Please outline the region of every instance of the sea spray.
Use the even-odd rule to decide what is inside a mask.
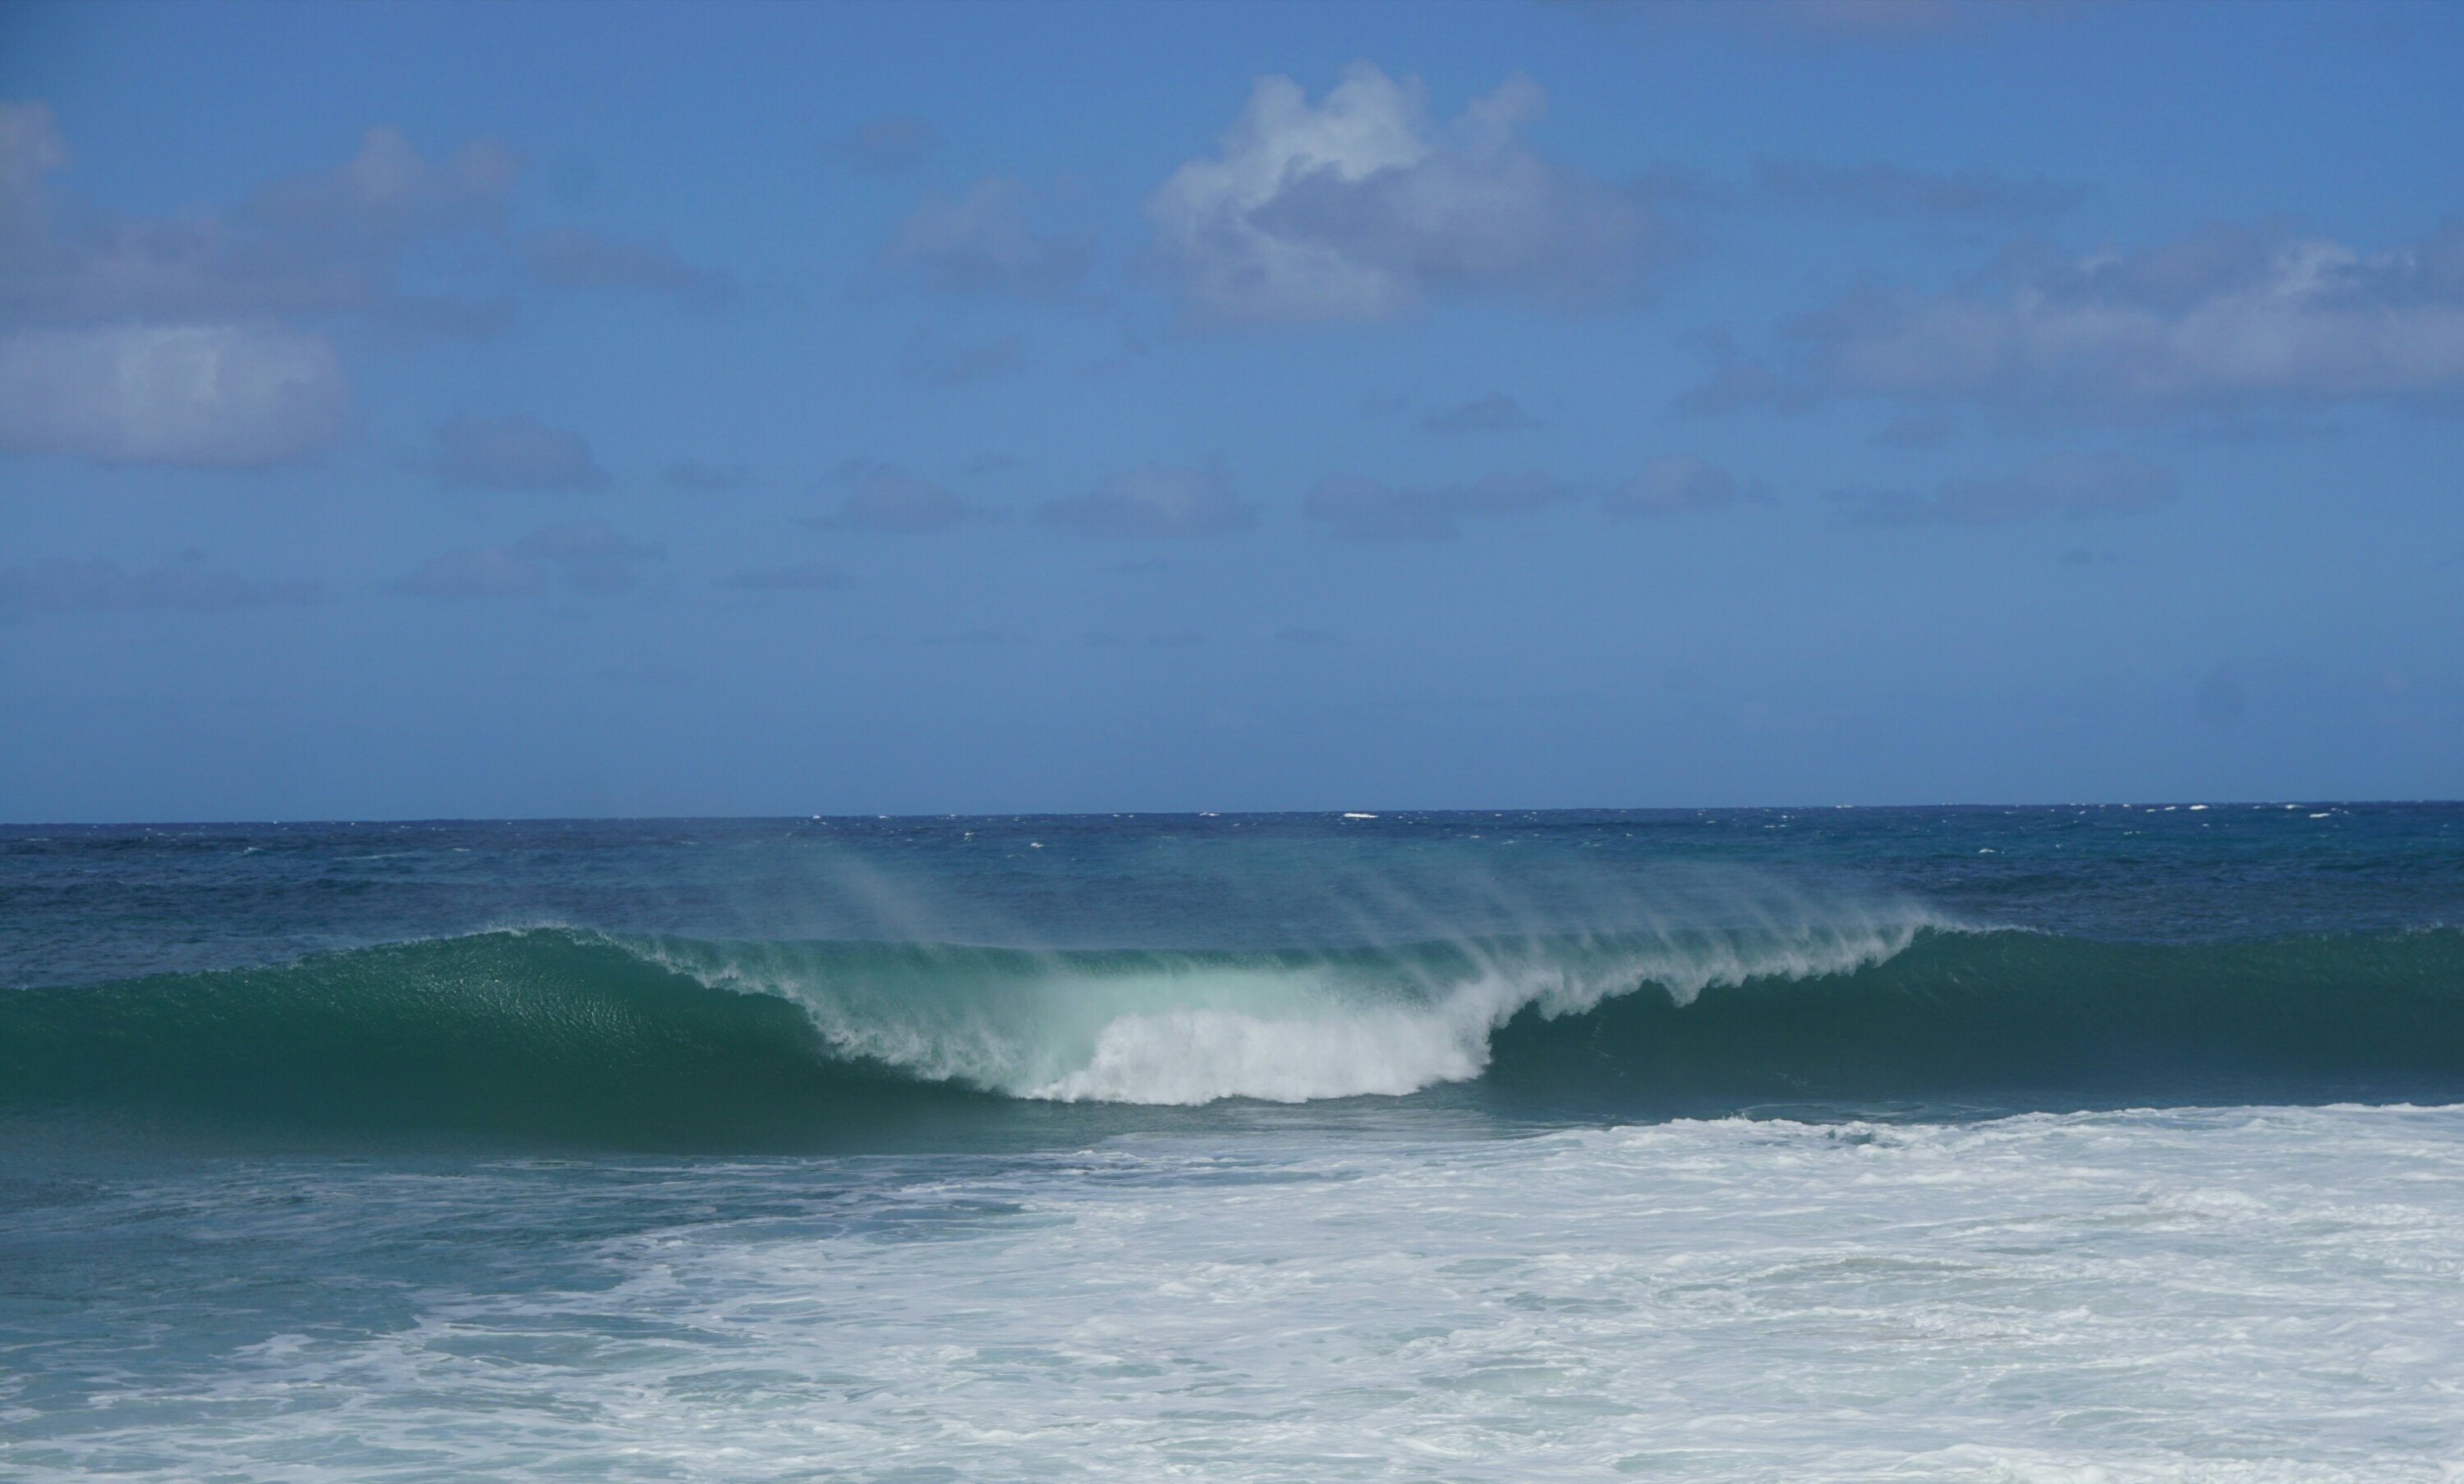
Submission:
[[[1135,1110],[1370,1098],[1468,1096],[1522,1117],[1624,1119],[1765,1107],[1958,1109],[2464,1097],[2464,931],[2449,928],[2202,945],[2105,944],[2035,932],[1899,925],[1774,941],[1742,933],[1384,946],[1338,952],[1030,951],[935,945],[632,941],[563,929],[501,932],[317,955],[264,969],[167,975],[0,995],[0,1118],[156,1120],[201,1137],[217,1128],[313,1130],[327,1140],[428,1130],[624,1146],[831,1147],[962,1115],[961,1141],[1040,1107]]]

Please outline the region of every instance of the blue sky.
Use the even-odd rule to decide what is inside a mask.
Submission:
[[[2223,7],[1804,0],[1757,6],[49,6],[0,8],[0,811],[13,820],[2456,797],[2463,750],[2464,11],[2443,6]]]

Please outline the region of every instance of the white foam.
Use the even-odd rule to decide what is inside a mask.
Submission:
[[[1408,1094],[1437,1083],[1477,1077],[1486,1064],[1485,1025],[1473,1026],[1463,1016],[1384,1009],[1310,1018],[1275,1019],[1218,1010],[1181,1010],[1117,1017],[1098,1031],[1093,1056],[1086,1066],[1026,1093],[1038,1099],[1191,1105],[1235,1097],[1287,1102],[1357,1096]]]
[[[1619,993],[1661,993],[1683,1007],[1707,990],[1763,976],[1800,979],[1852,971],[1897,955],[1935,918],[1915,911],[1847,913],[1718,930],[1678,929],[1589,940],[1528,940],[1408,947],[1378,953],[1287,960],[1225,955],[1149,955],[1123,966],[1084,955],[951,956],[900,983],[860,985],[825,958],[747,950],[715,964],[664,954],[663,961],[715,985],[779,994],[799,1003],[841,1054],[881,1061],[918,1075],[1040,1100],[1189,1105],[1235,1097],[1284,1102],[1408,1094],[1482,1075],[1489,1062],[1491,1035],[1527,1008],[1551,1017],[1586,1012]]]
[[[2464,1109],[2283,1108],[2035,1116],[1968,1125],[1831,1125],[1728,1120],[1507,1139],[1365,1138],[1353,1128],[1139,1139],[1050,1157],[477,1167],[438,1173],[290,1162],[165,1177],[103,1211],[180,1241],[178,1303],[157,1284],[102,1285],[5,1394],[6,1471],[22,1480],[271,1478],[312,1484],[422,1479],[930,1477],[1086,1480],[1661,1479],[1870,1484],[2439,1484],[2464,1464],[2456,1286],[2464,1271]],[[265,1311],[262,1275],[279,1261],[336,1277]],[[344,1304],[359,1287],[382,1294],[362,1317]]]

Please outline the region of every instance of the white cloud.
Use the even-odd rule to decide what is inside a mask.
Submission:
[[[368,129],[351,159],[334,169],[300,173],[273,183],[249,202],[244,214],[271,229],[321,238],[396,244],[419,236],[499,220],[509,189],[520,172],[520,162],[504,147],[488,141],[473,141],[441,161],[429,162],[399,128],[381,126]]]
[[[315,335],[234,325],[131,325],[75,330],[29,330],[0,340],[0,445],[29,451],[72,455],[99,461],[239,468],[282,462],[327,446],[341,432],[350,407],[348,386],[329,344]]]
[[[1615,298],[1637,290],[1658,232],[1639,194],[1549,162],[1517,141],[1517,130],[1542,111],[1542,90],[1517,74],[1443,129],[1430,122],[1420,86],[1360,62],[1313,107],[1299,84],[1282,76],[1263,77],[1215,156],[1185,163],[1146,204],[1159,259],[1193,314],[1219,322],[1364,319],[1392,315],[1446,290],[1516,292],[1565,303]]]
[[[1148,465],[1113,475],[1084,495],[1046,502],[1038,512],[1038,521],[1054,529],[1081,535],[1112,538],[1156,538],[1216,535],[1249,529],[1256,521],[1256,506],[1237,499],[1228,471],[1219,459],[1194,469]]]
[[[1777,368],[1732,364],[1696,404],[1749,401],[1786,403],[1818,393],[1893,397],[1917,402],[1976,401],[2013,415],[2134,418],[2372,400],[2436,402],[2464,391],[2464,226],[2453,226],[2418,244],[2376,252],[2282,230],[2220,229],[2133,253],[2071,258],[2035,251],[2013,253],[1986,282],[1942,295],[1879,288],[1855,295],[1793,327],[1796,362]]]
[[[411,295],[401,287],[403,258],[415,243],[467,230],[497,231],[517,163],[500,147],[477,142],[438,162],[424,157],[398,129],[373,128],[345,164],[275,181],[232,210],[165,218],[129,218],[45,191],[42,177],[66,157],[40,104],[16,104],[0,113],[0,316],[30,323],[224,322],[263,316],[363,314],[402,327],[450,330],[496,329],[506,318],[501,305]]]

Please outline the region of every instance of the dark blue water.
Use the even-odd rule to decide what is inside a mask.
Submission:
[[[1748,872],[1819,892],[1904,895],[1964,920],[2107,941],[2194,942],[2464,924],[2464,804],[2276,804],[1390,814],[1367,820],[1306,815],[0,827],[0,983],[15,987],[270,963],[309,951],[538,924],[725,938],[935,938],[1029,947],[1279,948],[1417,927],[1480,932],[1523,912],[1567,922],[1657,887],[1696,894],[1706,873]]]
[[[0,1114],[47,1139],[71,1126],[344,1142],[413,1134],[576,1146],[760,1149],[1060,1137],[1257,1115],[1256,1107],[1404,1099],[1430,1116],[1595,1120],[1781,1109],[1846,1114],[2450,1097],[2464,1081],[2464,809],[2447,805],[2270,804],[2029,808],[275,825],[18,829],[0,839]]]
[[[1624,1477],[2435,1479],[2454,1453],[2453,1279],[2464,1253],[2464,810],[2451,805],[2245,804],[2075,808],[11,828],[0,847],[0,1477],[205,1480]]]

